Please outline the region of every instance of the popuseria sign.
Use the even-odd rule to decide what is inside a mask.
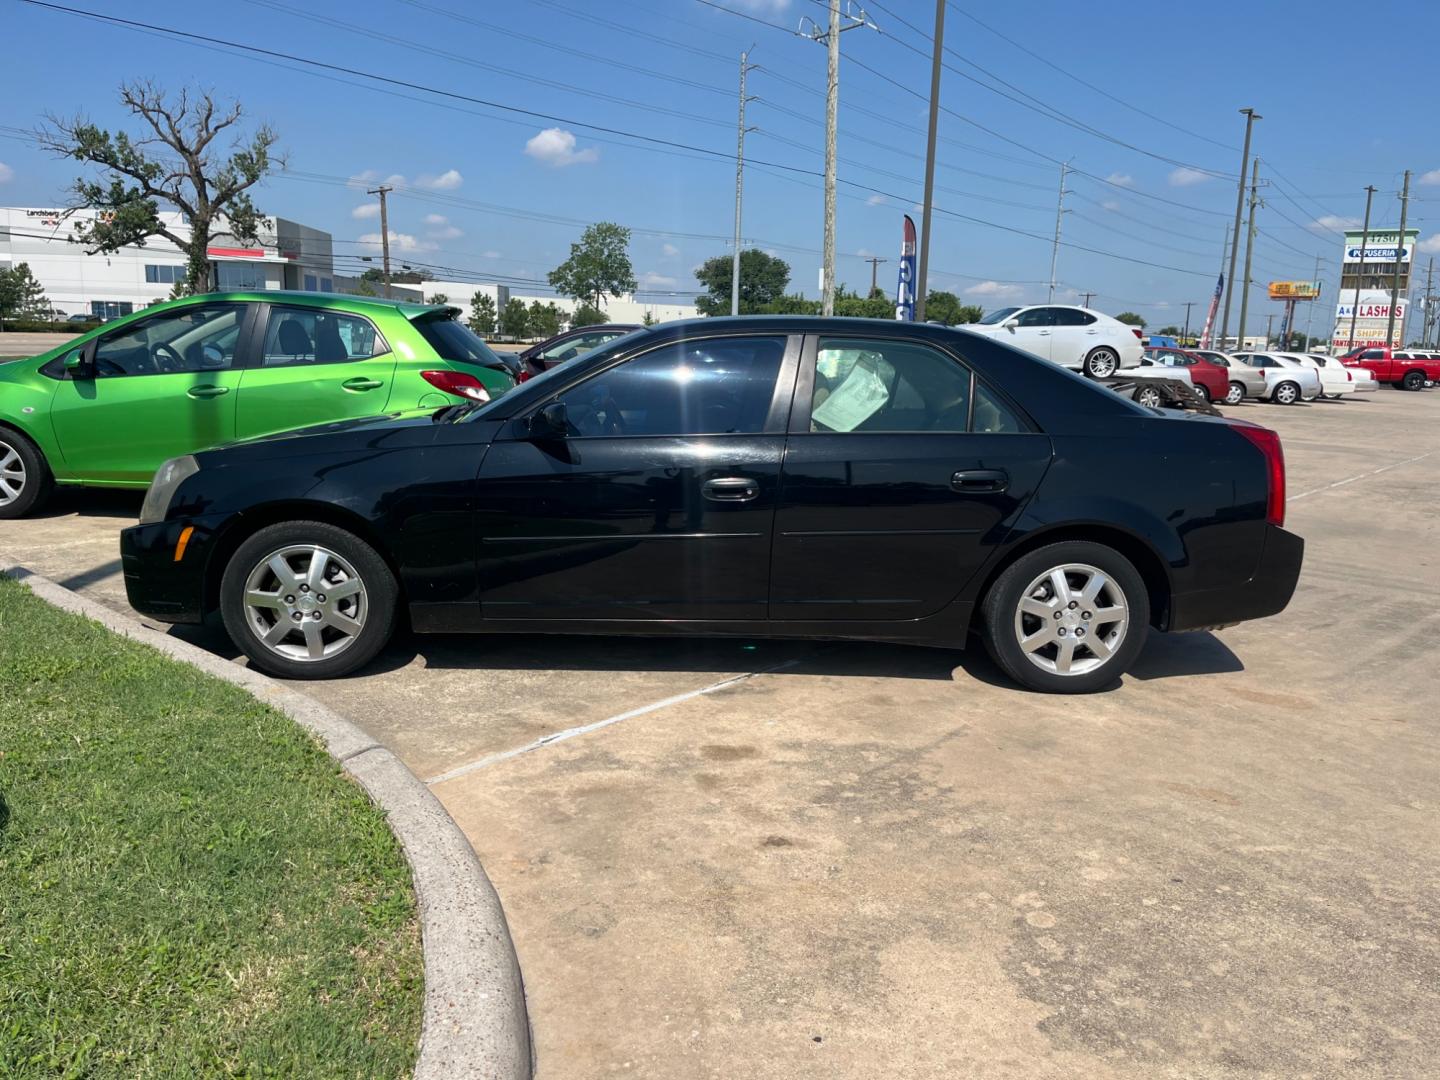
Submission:
[[[1365,239],[1363,262],[1369,263],[1394,263],[1398,260],[1403,264],[1408,264],[1412,261],[1415,245],[1418,240],[1419,230],[1406,229],[1403,246],[1398,232],[1377,232],[1365,237],[1364,231],[1347,231],[1345,235],[1344,263],[1361,263],[1361,240]]]

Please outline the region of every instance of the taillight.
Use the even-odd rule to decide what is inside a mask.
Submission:
[[[1347,370],[1346,373],[1347,377],[1347,381],[1353,382],[1354,378],[1353,374]]]
[[[532,372],[527,367],[522,367],[517,376],[517,383],[527,381],[533,377]]]
[[[1143,341],[1144,336],[1141,330],[1137,328],[1131,327],[1132,331],[1136,338]]]
[[[1236,432],[1244,437],[1260,450],[1265,459],[1267,472],[1268,490],[1266,519],[1269,524],[1282,527],[1284,523],[1286,496],[1285,481],[1285,467],[1282,449],[1278,432],[1246,421],[1232,420],[1228,422]]]
[[[481,381],[475,376],[467,373],[451,370],[427,370],[420,373],[422,378],[436,388],[450,394],[470,400],[481,402],[487,402],[491,400],[488,392]]]

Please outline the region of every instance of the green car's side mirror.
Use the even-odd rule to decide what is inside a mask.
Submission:
[[[74,378],[83,378],[90,377],[93,373],[92,367],[86,362],[84,350],[77,350],[65,358],[64,369]]]

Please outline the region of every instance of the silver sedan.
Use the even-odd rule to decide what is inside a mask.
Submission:
[[[1226,404],[1236,405],[1246,398],[1267,399],[1270,392],[1263,370],[1250,367],[1229,354],[1213,350],[1191,349],[1189,351],[1227,369],[1228,391],[1224,400]]]

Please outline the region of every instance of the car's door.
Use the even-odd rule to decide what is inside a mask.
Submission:
[[[236,388],[240,380],[239,362],[251,331],[253,304],[215,303],[189,305],[132,321],[89,342],[77,367],[70,368],[52,400],[51,421],[69,475],[95,483],[147,482],[164,460],[231,440],[235,431]]]
[[[796,389],[776,517],[769,613],[771,620],[910,620],[930,615],[949,604],[982,565],[1034,493],[1052,457],[1051,442],[954,355],[933,346],[896,336],[809,335]]]
[[[731,332],[675,339],[600,370],[559,391],[535,410],[562,405],[569,422],[565,438],[537,437],[530,418],[515,420],[490,446],[478,478],[479,565],[484,620],[759,620],[765,617],[772,531],[788,408],[801,341],[797,335]]]
[[[260,344],[240,380],[235,424],[237,437],[244,438],[331,421],[384,413],[393,386],[396,357],[375,325],[365,316],[307,306],[268,304],[263,312],[263,330],[256,333]]]
[[[1068,307],[1048,308],[1052,312],[1051,349],[1050,360],[1071,369],[1080,369],[1086,354],[1095,347],[1104,343],[1100,335],[1095,317],[1080,309]]]
[[[999,339],[1047,360],[1052,359],[1052,341],[1055,317],[1053,307],[1036,307],[1023,310],[1015,316],[1016,326],[1009,336],[1003,336]]]

